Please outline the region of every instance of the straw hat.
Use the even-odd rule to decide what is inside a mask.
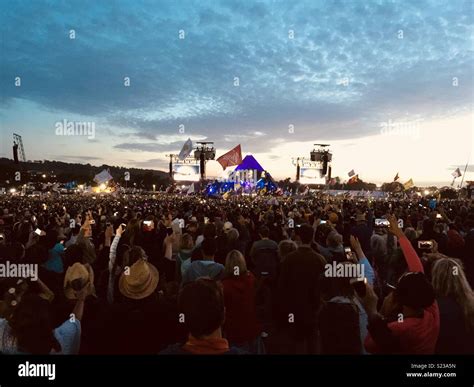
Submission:
[[[89,264],[75,263],[67,269],[64,279],[64,290],[65,296],[69,299],[76,299],[75,291],[82,289],[87,286],[86,293],[87,296],[91,295],[96,296],[95,292],[94,281],[94,274],[92,268]]]
[[[119,280],[119,290],[125,297],[133,299],[142,299],[147,297],[155,291],[159,281],[159,273],[155,266],[142,259],[140,259],[132,265],[128,271],[123,272]]]

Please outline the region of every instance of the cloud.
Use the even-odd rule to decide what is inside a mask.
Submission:
[[[156,134],[144,132],[135,132],[137,133],[133,133],[132,135],[139,138],[150,140],[156,140]]]
[[[167,144],[149,143],[121,143],[120,144],[116,144],[113,148],[121,150],[135,151],[148,152],[158,152],[171,151],[176,149],[179,145],[176,143]]]
[[[12,100],[33,102],[48,112],[58,112],[90,117],[101,123],[104,130],[100,132],[116,151],[166,152],[178,150],[187,137],[214,140],[219,151],[240,142],[247,151],[269,152],[276,143],[304,141],[313,142],[363,137],[380,132],[380,124],[389,120],[429,120],[471,110],[473,92],[472,46],[473,42],[472,5],[469,0],[442,2],[435,0],[384,2],[301,1],[296,3],[267,1],[205,0],[184,5],[170,0],[160,1],[159,9],[145,1],[124,0],[118,3],[73,0],[56,2],[53,8],[44,0],[31,2],[13,2],[0,14],[0,32],[3,44],[1,57],[0,92],[6,118],[15,115]],[[32,135],[45,123],[40,121],[27,126],[25,133]],[[15,85],[16,76],[21,78],[21,88]],[[75,32],[75,39],[70,39],[70,30]],[[181,30],[185,32],[184,40],[178,35]]]
[[[168,167],[168,161],[162,158],[152,158],[154,159],[150,159],[143,161],[130,160],[129,162],[132,163],[135,167],[147,169],[159,169],[166,170]]]
[[[452,171],[453,173],[458,167],[463,175],[466,167],[466,165],[452,165],[448,168],[447,169]],[[468,173],[474,172],[474,164],[469,164],[466,171]]]
[[[78,156],[70,155],[62,155],[58,156],[54,156],[54,159],[57,160],[79,161],[83,161],[82,162],[86,161],[103,160],[103,159],[99,157],[89,156],[82,156],[76,155]]]

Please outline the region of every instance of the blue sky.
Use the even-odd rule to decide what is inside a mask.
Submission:
[[[166,169],[166,153],[177,152],[186,138],[215,140],[218,156],[240,142],[244,153],[252,153],[277,177],[294,176],[291,156],[308,156],[313,143],[322,141],[334,144],[334,173],[344,176],[352,167],[366,180],[389,180],[400,168],[402,177],[428,182],[447,183],[454,166],[465,164],[473,150],[473,1],[467,1],[234,1],[1,1],[0,27],[1,39],[0,71],[2,144],[0,155],[11,157],[11,132],[23,135],[27,158],[114,164]],[[55,123],[62,120],[94,122],[95,138],[55,135]],[[388,135],[382,129],[387,121],[410,130]],[[219,167],[210,163],[209,172],[219,173]],[[21,77],[21,87],[15,85],[15,77]],[[130,86],[124,86],[124,77],[130,78]],[[70,39],[71,29],[76,39]]]

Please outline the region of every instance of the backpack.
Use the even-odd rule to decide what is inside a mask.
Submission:
[[[264,249],[258,249],[254,257],[254,267],[253,271],[258,279],[259,277],[265,276],[273,279],[276,278],[278,272],[279,260],[277,250],[273,249],[266,248]]]

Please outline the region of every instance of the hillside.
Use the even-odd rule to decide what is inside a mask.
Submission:
[[[21,171],[21,183],[32,182],[54,182],[65,183],[75,181],[79,184],[91,184],[95,175],[104,169],[109,169],[111,174],[118,183],[125,184],[124,176],[125,172],[130,172],[130,177],[129,186],[135,184],[140,187],[149,188],[154,184],[158,186],[167,183],[169,178],[167,173],[162,171],[149,169],[129,168],[107,165],[94,166],[90,164],[71,163],[45,160],[40,162],[22,162],[15,164],[13,160],[5,158],[0,158],[0,183],[3,184],[8,180],[13,183],[15,172]]]

